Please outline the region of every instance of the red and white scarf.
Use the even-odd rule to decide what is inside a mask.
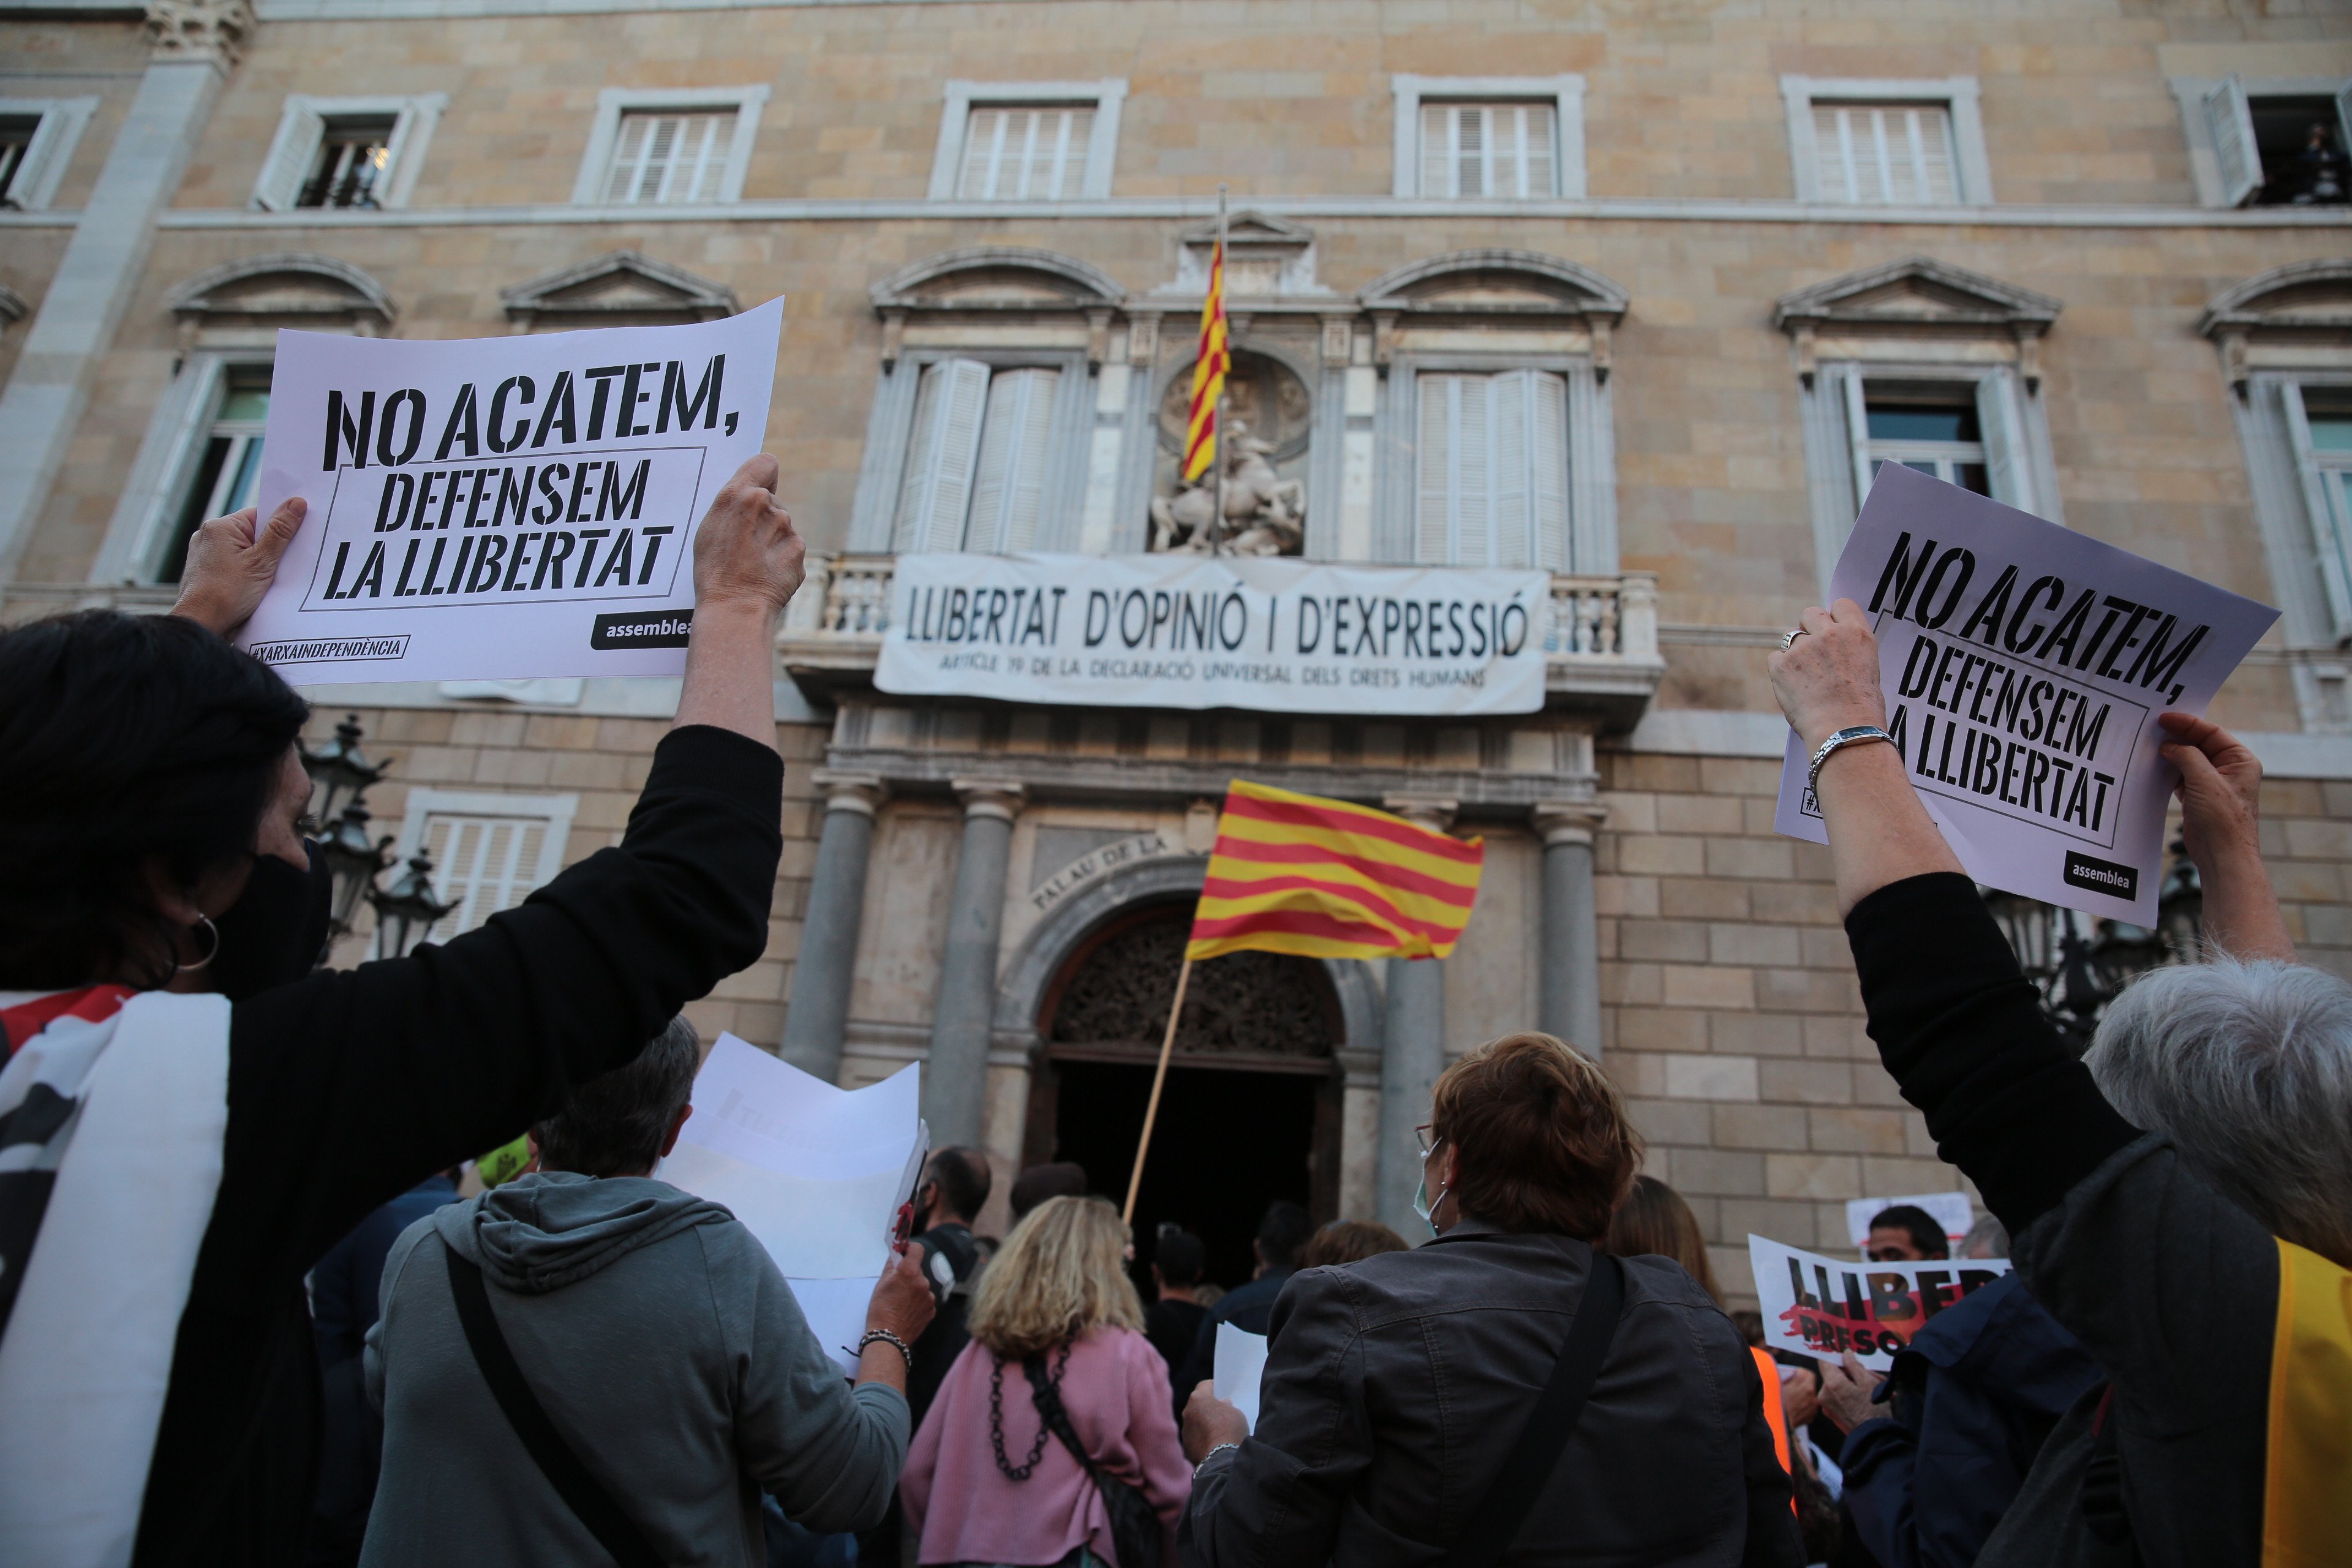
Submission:
[[[116,1568],[130,1562],[180,1321],[221,1177],[226,1125],[230,1005],[221,996],[141,993],[110,985],[52,994],[0,993],[0,1023],[9,1054],[0,1074],[0,1562],[58,1568]]]

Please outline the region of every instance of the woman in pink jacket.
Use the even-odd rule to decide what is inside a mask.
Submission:
[[[1105,1481],[1139,1488],[1161,1525],[1159,1557],[1173,1565],[1175,1527],[1190,1493],[1190,1468],[1181,1452],[1165,1363],[1142,1335],[1142,1306],[1121,1265],[1129,1232],[1109,1203],[1098,1198],[1058,1197],[1030,1213],[982,1277],[969,1320],[971,1341],[951,1368],[914,1440],[900,1483],[906,1518],[919,1544],[919,1563],[1063,1568],[1161,1568],[1160,1562],[1120,1563],[1114,1550],[1109,1512],[1097,1482],[1041,1416],[1032,1372],[1058,1395],[1071,1428]]]

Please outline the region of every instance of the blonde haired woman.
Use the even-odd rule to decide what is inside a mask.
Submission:
[[[1017,1568],[1153,1568],[1175,1561],[1174,1529],[1190,1492],[1190,1472],[1180,1448],[1165,1363],[1142,1334],[1142,1305],[1122,1266],[1129,1231],[1102,1198],[1053,1198],[1027,1215],[982,1277],[969,1319],[971,1341],[949,1372],[914,1441],[900,1484],[905,1514],[922,1564],[1013,1565]],[[1136,1488],[1159,1524],[1145,1562],[1121,1561],[1113,1541],[1110,1488]],[[1059,1434],[1043,1413],[1058,1407],[1067,1419]],[[1085,1465],[1070,1448],[1072,1440],[1087,1451]]]

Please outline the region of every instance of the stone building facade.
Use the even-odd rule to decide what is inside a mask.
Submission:
[[[2297,935],[2315,962],[2351,969],[2352,214],[2302,151],[2315,123],[2342,165],[2352,20],[2333,0],[2053,0],[2033,5],[1517,4],[1511,0],[768,4],[673,0],[9,0],[0,13],[0,606],[12,619],[88,604],[161,607],[190,521],[243,500],[278,327],[436,339],[701,319],[786,296],[768,440],[816,566],[777,650],[786,840],[767,954],[691,1013],[846,1083],[925,1061],[933,1128],[1017,1165],[1074,1153],[1118,1189],[1217,797],[1235,774],[1370,802],[1486,840],[1486,878],[1469,935],[1443,965],[1227,961],[1202,969],[1143,1215],[1208,1226],[1227,1259],[1266,1194],[1409,1224],[1412,1125],[1444,1060],[1499,1032],[1538,1024],[1596,1049],[1633,1100],[1656,1170],[1689,1197],[1739,1290],[1746,1233],[1842,1247],[1844,1200],[1958,1185],[1874,1061],[1821,852],[1769,830],[1780,728],[1761,658],[1823,581],[1874,464],[1904,460],[2284,609],[2217,709],[2269,765],[2266,833]],[[871,682],[894,554],[928,547],[1143,552],[1167,497],[1218,184],[1231,186],[1237,398],[1299,502],[1303,553],[1316,560],[1538,565],[1555,574],[1547,707],[1519,720],[1123,711],[893,700]],[[403,849],[426,848],[472,924],[617,835],[675,698],[674,682],[550,681],[320,689],[321,727],[352,710],[396,769],[368,802]],[[940,513],[927,387],[968,389],[981,443],[1024,476],[982,525],[967,497]],[[1506,466],[1524,530],[1485,528]]]

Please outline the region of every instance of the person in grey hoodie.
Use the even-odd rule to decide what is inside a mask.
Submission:
[[[412,1225],[393,1247],[383,1272],[381,1321],[369,1337],[367,1381],[386,1418],[383,1473],[360,1562],[366,1568],[479,1562],[513,1568],[604,1563],[613,1561],[525,1448],[477,1364],[454,1303],[450,1255],[478,1268],[499,1327],[529,1388],[582,1463],[666,1563],[751,1568],[765,1559],[760,1494],[772,1492],[793,1520],[820,1532],[868,1529],[883,1517],[909,1444],[905,1353],[931,1315],[933,1298],[913,1257],[903,1255],[876,1286],[854,1389],[824,1354],[772,1258],[728,1210],[649,1176],[688,1116],[699,1043],[680,1016],[631,1064],[582,1086],[556,1114],[531,1130],[541,1169]]]

